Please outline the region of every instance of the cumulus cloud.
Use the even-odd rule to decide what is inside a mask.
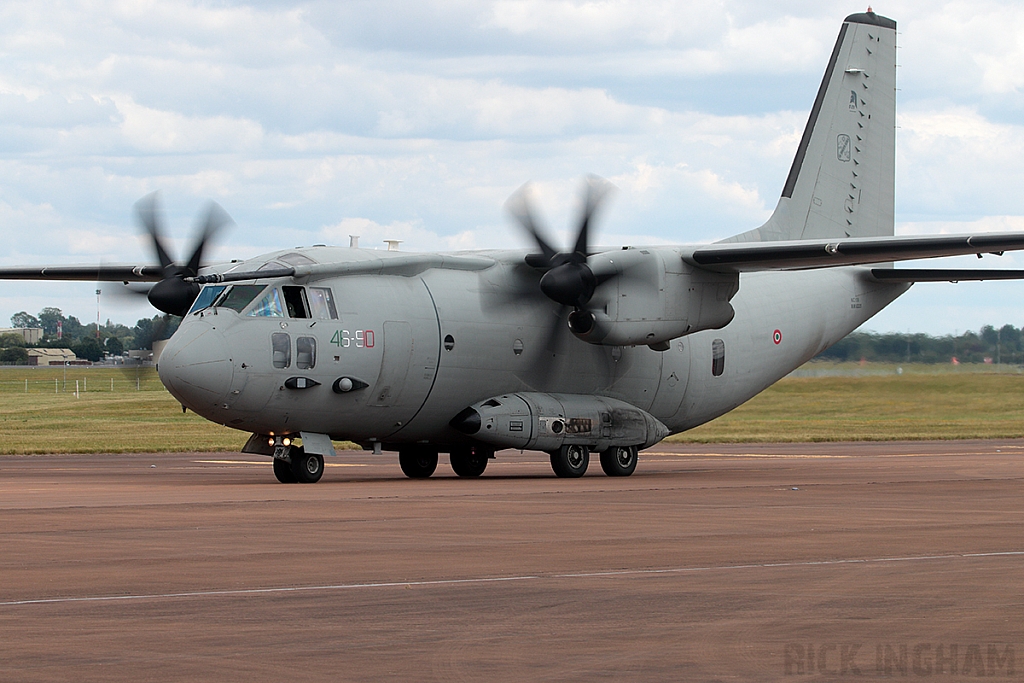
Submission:
[[[214,251],[215,258],[247,257],[285,245],[348,242],[348,234],[360,234],[362,245],[383,247],[382,239],[401,239],[408,250],[526,247],[529,242],[503,213],[502,203],[522,183],[533,180],[537,207],[554,239],[568,243],[577,217],[581,178],[594,172],[618,186],[595,226],[601,244],[709,241],[759,225],[774,207],[841,19],[851,8],[840,2],[720,0],[421,0],[162,2],[45,0],[0,6],[0,150],[0,220],[5,236],[4,264],[101,260],[135,263],[152,257],[135,239],[131,203],[152,190],[163,189],[171,241],[178,254],[188,250],[191,223],[207,197],[220,201],[239,224]],[[897,207],[901,231],[942,231],[953,225],[1010,229],[1024,213],[1018,157],[1024,138],[1020,122],[1024,10],[1008,1],[926,3],[922,0],[896,0],[890,12],[901,24]],[[26,288],[3,284],[0,318],[32,305],[17,305],[15,291],[35,302],[39,292],[58,292],[91,319],[92,284]]]

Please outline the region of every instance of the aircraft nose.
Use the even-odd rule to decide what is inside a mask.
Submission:
[[[223,402],[231,384],[233,370],[222,335],[215,329],[199,322],[180,330],[168,342],[158,362],[159,376],[166,388],[184,405],[198,412],[203,408]]]

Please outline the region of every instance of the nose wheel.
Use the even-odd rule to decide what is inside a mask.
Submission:
[[[273,461],[273,467],[275,476],[280,483],[287,484],[296,483],[297,479],[292,469],[291,463],[280,459],[275,458]]]
[[[290,451],[290,463],[281,459],[275,458],[273,462],[275,477],[282,483],[317,483],[321,478],[324,471],[324,461],[322,456],[317,454],[307,454],[301,446],[297,447],[293,446]]]

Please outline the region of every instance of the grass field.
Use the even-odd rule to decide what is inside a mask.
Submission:
[[[907,367],[902,375],[895,374],[895,368],[886,373],[862,375],[825,374],[828,368],[817,368],[821,376],[787,377],[739,408],[711,422],[669,439],[678,442],[770,442],[1003,438],[1024,437],[1024,374],[992,371],[992,365],[949,371],[943,366],[936,372],[924,372],[929,366],[915,368]],[[841,373],[844,369],[833,367],[830,371]]]
[[[1011,366],[904,366],[897,376],[896,366],[811,363],[729,414],[669,440],[687,442],[756,442],[993,438],[1024,437],[1024,374]],[[137,372],[103,368],[68,368],[65,376],[63,368],[20,368],[0,367],[0,453],[207,451],[238,451],[247,435],[211,423],[190,412],[183,414],[179,405],[163,388],[152,369]]]

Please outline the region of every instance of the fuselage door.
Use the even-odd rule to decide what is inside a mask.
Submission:
[[[380,407],[400,406],[401,396],[410,372],[413,350],[413,339],[410,323],[402,321],[385,321],[383,325],[383,335],[382,339],[384,347],[381,369],[377,382],[372,391],[370,405]]]
[[[690,368],[690,344],[688,340],[682,339],[676,339],[671,342],[670,348],[662,353],[662,366],[661,377],[657,393],[649,412],[660,420],[664,421],[678,412],[687,388]]]

